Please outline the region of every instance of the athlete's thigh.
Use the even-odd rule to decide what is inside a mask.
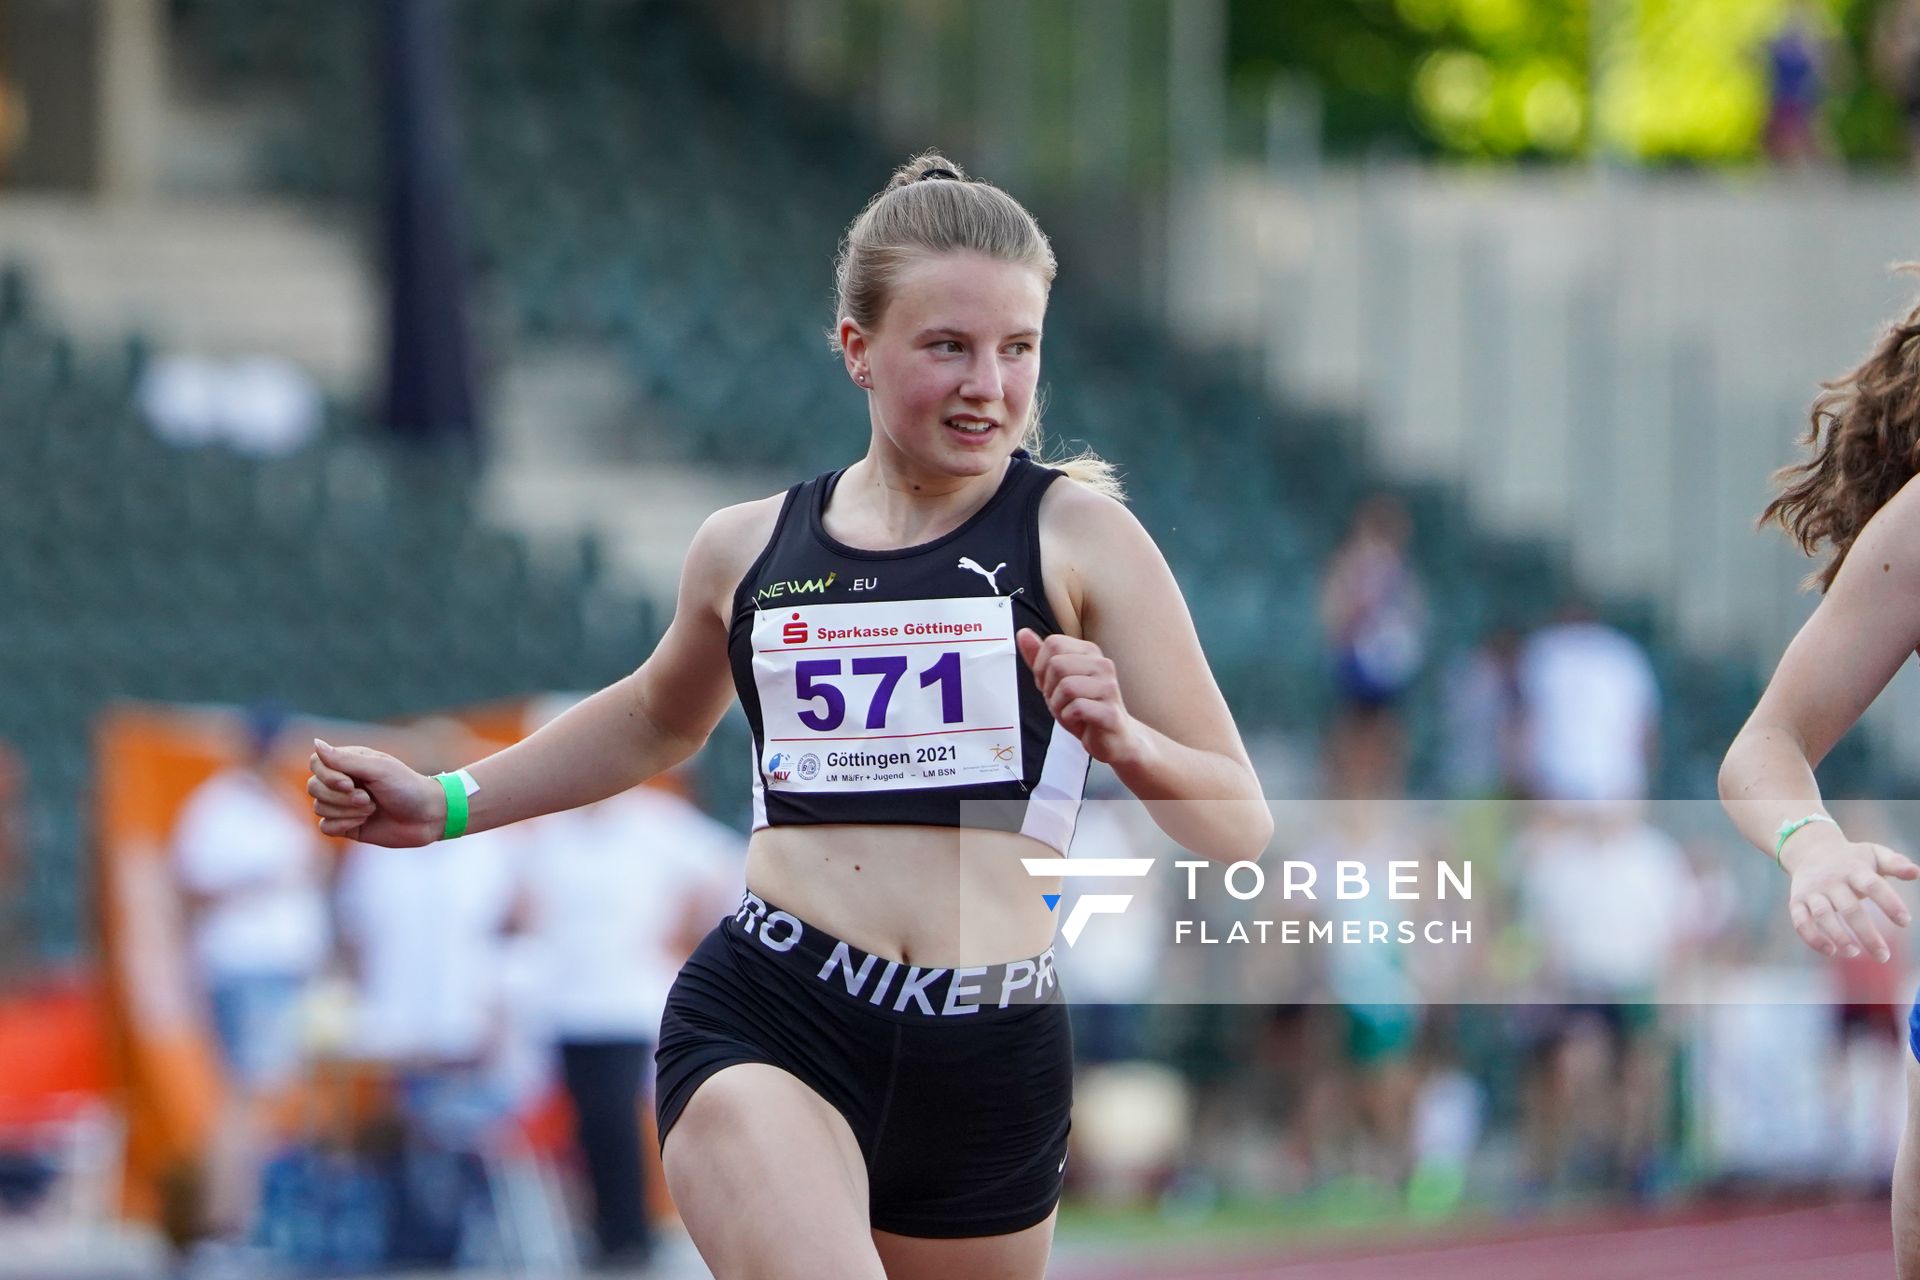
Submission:
[[[717,1280],[882,1280],[884,1273],[869,1234],[867,1177],[860,1148],[842,1115],[788,1071],[760,1062],[726,1066],[698,1086],[668,1134],[662,1150],[668,1188],[693,1240]]]
[[[1057,1208],[1046,1219],[1025,1230],[999,1236],[946,1239],[911,1237],[878,1230],[872,1232],[873,1243],[884,1263],[887,1280],[1043,1280],[1058,1212]]]

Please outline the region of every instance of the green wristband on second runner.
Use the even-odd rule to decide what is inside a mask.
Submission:
[[[441,784],[446,798],[446,812],[442,839],[457,838],[465,833],[470,815],[469,795],[479,789],[471,774],[463,769],[455,772],[435,775],[435,780]]]
[[[1777,834],[1775,853],[1776,863],[1780,865],[1785,843],[1791,836],[1806,826],[1813,823],[1823,823],[1834,824],[1834,819],[1822,813],[1813,813],[1799,819],[1783,823]]]

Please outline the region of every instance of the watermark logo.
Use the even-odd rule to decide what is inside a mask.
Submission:
[[[1145,877],[1156,861],[1152,858],[1082,858],[1034,857],[1021,860],[1029,874],[1036,877],[1088,878]],[[1123,913],[1135,895],[1125,894],[1094,893],[1078,897],[1061,930],[1067,945],[1073,946],[1093,915]],[[1042,895],[1051,911],[1057,907],[1059,894]]]

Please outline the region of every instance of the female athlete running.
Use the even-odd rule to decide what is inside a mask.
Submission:
[[[694,1241],[716,1276],[874,1280],[1040,1280],[1065,1167],[1072,1047],[1050,948],[1055,919],[1021,857],[1066,852],[1090,758],[1107,763],[1174,840],[1207,858],[1256,858],[1274,825],[1235,726],[1212,677],[1178,588],[1153,541],[1112,493],[1106,465],[1085,455],[1055,471],[1031,459],[1043,319],[1056,264],[1046,237],[1014,199],[931,153],[905,165],[848,229],[839,255],[836,349],[868,400],[871,442],[859,462],[708,518],[688,551],[674,620],[646,663],[523,741],[449,777],[427,778],[373,749],[316,744],[309,790],[324,833],[388,845],[425,844],[451,827],[480,830],[587,803],[626,789],[693,755],[737,692],[754,732],[754,821],[742,907],[707,938],[680,974],[661,1024],[657,1095],[667,1181]]]
[[[1870,954],[1885,963],[1892,953],[1868,905],[1901,927],[1912,917],[1889,881],[1920,879],[1920,865],[1881,845],[1849,840],[1825,810],[1812,770],[1920,646],[1920,485],[1909,483],[1920,469],[1920,307],[1890,326],[1868,358],[1816,398],[1806,439],[1813,456],[1778,475],[1785,488],[1767,507],[1761,521],[1778,521],[1809,554],[1828,543],[1833,556],[1813,578],[1825,597],[1792,641],[1754,711],[1728,751],[1718,777],[1721,801],[1742,835],[1779,863],[1790,877],[1789,913],[1804,943],[1827,956]],[[1896,1167],[1893,1214],[1900,1277],[1920,1278],[1920,1062],[1909,1056],[1908,1117]],[[1911,1054],[1920,1056],[1920,1008],[1909,1022]]]

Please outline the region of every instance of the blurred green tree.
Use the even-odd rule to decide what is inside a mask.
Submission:
[[[1885,68],[1889,10],[1910,0],[1634,0],[1231,0],[1228,51],[1237,102],[1257,105],[1276,75],[1306,79],[1322,99],[1324,148],[1337,157],[1384,151],[1485,159],[1554,161],[1600,154],[1652,164],[1741,163],[1763,155],[1770,96],[1769,42],[1795,17],[1807,23],[1820,47],[1820,128],[1839,158],[1864,164],[1905,158],[1908,143],[1893,76]]]

